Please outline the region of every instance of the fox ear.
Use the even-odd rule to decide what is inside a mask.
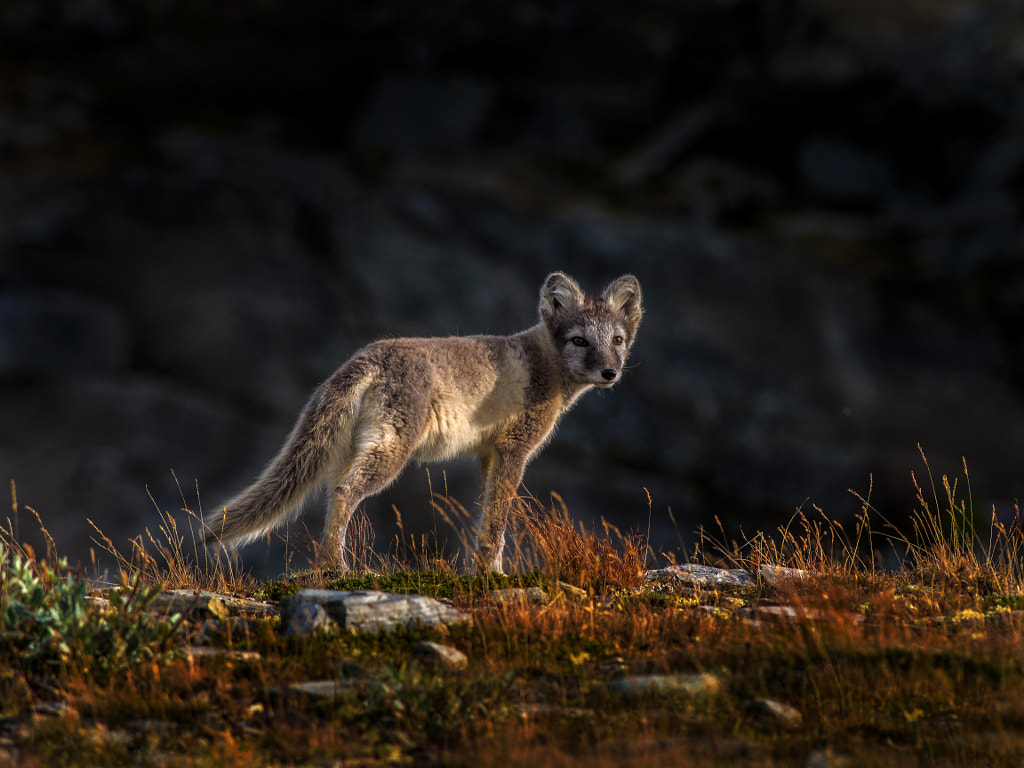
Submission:
[[[632,275],[627,274],[620,277],[608,285],[601,294],[601,298],[614,309],[623,314],[630,326],[635,330],[640,323],[643,314],[641,289],[638,279]]]
[[[561,272],[554,272],[547,277],[541,289],[539,311],[542,319],[547,322],[560,312],[582,306],[585,299],[584,293],[576,282],[569,276]]]

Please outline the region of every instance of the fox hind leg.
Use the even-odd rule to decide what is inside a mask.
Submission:
[[[395,480],[410,460],[415,446],[411,443],[404,443],[395,429],[382,429],[363,441],[350,461],[335,469],[328,490],[328,508],[317,560],[322,564],[347,570],[349,566],[347,539],[348,526],[359,504],[365,499],[381,492]]]

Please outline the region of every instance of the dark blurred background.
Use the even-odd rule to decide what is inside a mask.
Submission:
[[[1024,5],[1017,0],[757,0],[528,2],[273,0],[4,0],[0,14],[0,476],[17,482],[20,534],[30,542],[37,527],[25,506],[38,510],[62,554],[88,563],[93,521],[118,546],[160,522],[156,510],[210,509],[250,480],[279,447],[311,389],[356,349],[378,336],[514,332],[535,323],[537,290],[549,270],[564,269],[593,290],[627,270],[642,282],[647,312],[627,377],[614,391],[586,396],[527,473],[526,487],[542,501],[559,492],[576,520],[647,531],[649,517],[655,548],[679,552],[718,516],[730,535],[775,529],[799,507],[850,522],[873,476],[872,503],[892,521],[915,507],[912,471],[923,477],[920,442],[936,475],[960,473],[966,456],[978,516],[1010,515],[1024,483]],[[426,470],[412,467],[395,487],[367,505],[384,551],[394,536],[392,504],[402,512],[406,537],[426,532],[457,542],[432,516]],[[431,485],[470,506],[477,495],[472,463],[431,467]],[[275,573],[284,561],[258,544],[246,551],[246,566]]]

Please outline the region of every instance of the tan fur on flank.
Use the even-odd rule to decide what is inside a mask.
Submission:
[[[326,483],[330,492],[319,557],[325,565],[347,567],[346,530],[359,503],[389,486],[411,460],[436,461],[467,455],[477,456],[481,475],[481,513],[475,558],[476,569],[501,571],[505,531],[511,507],[528,462],[550,437],[559,418],[583,393],[593,387],[609,388],[619,380],[642,317],[641,292],[637,278],[627,274],[610,283],[598,297],[588,297],[568,275],[555,271],[541,287],[538,325],[513,335],[379,340],[359,351],[313,393],[286,442],[255,483],[205,518],[207,544],[250,541],[287,520],[309,493]]]

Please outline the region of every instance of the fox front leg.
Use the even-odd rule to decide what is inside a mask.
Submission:
[[[518,501],[517,489],[522,480],[528,456],[493,449],[479,459],[482,491],[482,510],[474,565],[477,572],[485,574],[489,572],[504,573],[502,564],[506,530],[513,507]]]

